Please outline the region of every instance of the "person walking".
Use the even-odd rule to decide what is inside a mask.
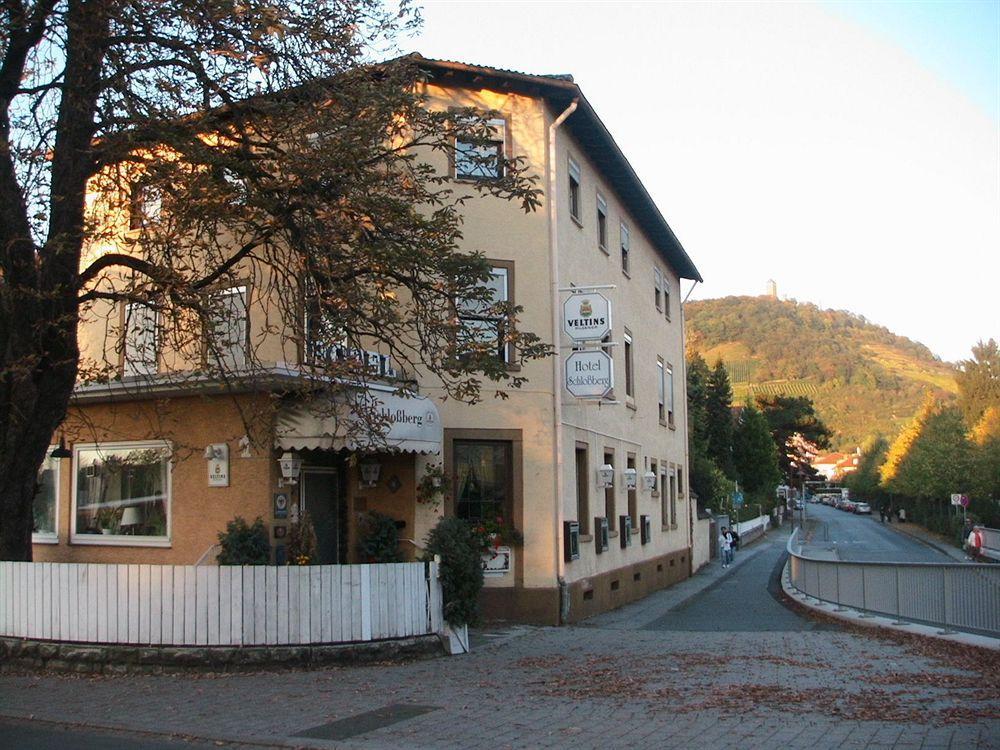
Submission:
[[[734,543],[734,538],[727,527],[723,527],[719,539],[720,548],[722,555],[722,568],[728,568],[732,562],[733,558],[733,552],[732,547]]]
[[[983,543],[982,527],[976,524],[970,532],[965,545],[968,558],[973,561],[978,561],[981,555]]]

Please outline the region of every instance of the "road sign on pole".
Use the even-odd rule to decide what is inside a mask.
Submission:
[[[734,507],[739,508],[744,505],[744,494],[739,491],[733,493],[733,501]]]

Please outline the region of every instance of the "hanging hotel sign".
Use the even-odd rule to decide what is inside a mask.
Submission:
[[[601,349],[590,350],[575,351],[566,358],[565,365],[565,387],[574,396],[580,398],[603,398],[613,389],[613,362],[611,356]]]
[[[611,313],[611,302],[601,294],[595,292],[571,294],[563,304],[563,329],[574,342],[599,341],[609,334],[612,328]]]

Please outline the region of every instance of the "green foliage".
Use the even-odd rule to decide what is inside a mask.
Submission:
[[[372,511],[362,515],[359,525],[359,535],[358,544],[360,557],[363,562],[370,563],[392,563],[400,561],[398,549],[398,532],[396,521],[391,517]]]
[[[431,531],[424,545],[427,560],[438,554],[441,558],[440,574],[444,599],[444,617],[451,626],[476,625],[480,618],[478,598],[483,585],[482,557],[483,539],[467,521],[453,517],[443,517]]]
[[[746,491],[755,495],[772,495],[781,478],[778,462],[778,450],[771,436],[768,422],[764,415],[752,406],[748,405],[743,409],[734,433],[733,448],[734,465],[741,484]]]
[[[287,551],[287,560],[289,565],[308,565],[317,562],[317,541],[314,525],[308,512],[302,512],[298,523],[293,523],[290,527],[288,534]]]
[[[268,531],[260,515],[255,519],[252,525],[248,525],[244,518],[237,516],[227,524],[226,530],[217,534],[221,550],[216,559],[220,565],[265,565],[270,563],[271,553]]]
[[[734,478],[736,474],[732,456],[733,440],[732,391],[727,372],[722,360],[718,360],[710,372],[705,390],[705,407],[707,419],[708,454],[727,477]]]
[[[968,425],[975,426],[990,407],[1000,408],[1000,347],[995,339],[990,339],[987,343],[980,342],[972,348],[972,359],[961,361],[960,369],[955,378],[959,391],[959,404]]]
[[[879,504],[884,501],[885,494],[881,486],[881,468],[885,461],[888,450],[888,441],[882,436],[868,438],[862,447],[857,471],[846,476],[845,483],[851,492],[851,496]]]
[[[804,451],[804,447],[798,436],[821,448],[829,446],[830,429],[817,417],[812,400],[807,397],[773,396],[757,397],[757,404],[766,419],[773,439],[779,450],[778,458],[780,471],[791,482],[801,469],[808,467],[809,460]]]
[[[864,318],[843,311],[823,310],[813,305],[762,297],[728,297],[685,304],[689,348],[707,357],[721,356],[730,366],[734,394],[755,398],[760,395],[808,396],[813,400],[818,418],[831,428],[833,445],[851,451],[871,434],[895,435],[918,408],[929,386],[941,399],[956,391],[953,366],[940,361],[924,346],[868,322]],[[736,380],[736,376],[748,378],[747,382]]]
[[[911,424],[899,436],[889,450],[882,471],[883,485],[888,491],[908,497],[947,501],[951,493],[970,492],[970,470],[972,466],[972,448],[967,438],[964,421],[960,411],[953,407],[943,407],[933,397],[929,397]]]
[[[970,434],[973,454],[972,459],[972,491],[975,499],[1000,501],[1000,407],[988,407]]]
[[[701,507],[720,507],[727,493],[728,480],[709,455],[708,449],[709,439],[709,418],[706,404],[708,383],[711,374],[707,364],[701,356],[695,353],[688,360],[687,373],[689,464],[689,486],[698,498]]]

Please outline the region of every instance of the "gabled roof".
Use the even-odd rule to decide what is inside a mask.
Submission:
[[[589,158],[597,167],[655,247],[680,277],[699,281],[703,279],[620,148],[570,75],[540,75],[451,61],[428,59],[416,52],[406,57],[428,73],[435,84],[508,90],[544,99],[559,113],[575,99],[579,100],[578,108],[566,121],[564,126],[586,151]]]

